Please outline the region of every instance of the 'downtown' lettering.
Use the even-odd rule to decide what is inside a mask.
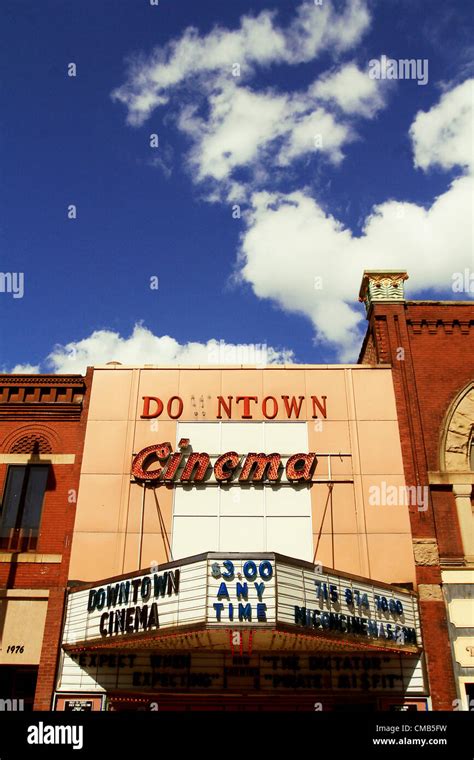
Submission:
[[[179,568],[174,571],[168,571],[161,575],[153,574],[90,590],[87,608],[88,612],[100,611],[107,607],[109,611],[103,612],[100,617],[99,628],[102,637],[126,633],[135,633],[159,628],[159,621],[158,606],[156,601],[148,603],[153,599],[179,593],[180,572]],[[124,607],[119,606],[133,603],[134,606]],[[109,609],[118,605],[119,609]],[[145,604],[136,604],[139,600]]]
[[[254,415],[258,416],[260,411],[264,419],[274,419],[280,414],[288,419],[299,419],[302,411],[308,410],[312,412],[312,419],[322,418],[327,419],[327,395],[311,395],[308,399],[301,395],[297,397],[288,395],[274,396],[266,396],[260,400],[258,396],[225,396],[218,395],[216,399],[216,419],[254,419]],[[156,396],[142,396],[143,407],[140,419],[154,419],[159,418],[166,408],[166,415],[171,419],[179,419],[183,415],[184,407],[184,401],[182,397],[176,395],[170,397],[167,402]]]

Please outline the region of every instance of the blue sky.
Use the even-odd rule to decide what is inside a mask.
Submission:
[[[1,14],[0,160],[3,178],[0,191],[0,230],[1,272],[25,274],[23,298],[1,291],[0,364],[4,370],[77,372],[92,364],[116,359],[125,362],[255,362],[255,346],[267,345],[266,360],[320,363],[355,360],[365,327],[363,308],[356,300],[363,268],[408,268],[407,297],[472,298],[474,288],[453,293],[453,276],[466,268],[472,273],[472,15],[466,1],[398,0],[330,2],[271,0],[227,2],[220,0],[160,0],[156,7],[147,0],[3,0]],[[428,83],[420,85],[416,78],[373,79],[369,74],[370,62],[383,57],[427,62]],[[68,219],[69,204],[75,204],[78,218]],[[70,62],[77,66],[76,77],[67,76]],[[152,134],[158,135],[158,148],[149,145]]]

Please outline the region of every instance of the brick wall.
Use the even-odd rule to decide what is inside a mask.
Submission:
[[[410,511],[420,602],[422,629],[433,708],[451,710],[457,696],[449,643],[446,610],[441,591],[440,556],[445,562],[464,555],[454,497],[450,487],[430,486],[428,472],[440,470],[439,456],[441,433],[445,417],[453,400],[474,377],[474,303],[420,302],[374,302],[368,314],[368,330],[359,359],[361,363],[388,363],[392,365],[406,484],[429,487],[429,507],[425,512],[412,505]],[[434,551],[427,560],[427,548]]]
[[[47,710],[51,708],[63,615],[76,506],[74,495],[78,491],[92,371],[88,370],[85,378],[74,376],[32,376],[26,377],[0,376],[0,453],[23,452],[20,439],[39,437],[50,444],[49,451],[53,454],[75,454],[74,464],[52,463],[45,495],[36,551],[37,555],[60,555],[61,562],[23,562],[13,554],[12,562],[0,562],[0,585],[7,589],[49,589],[49,597],[34,706],[35,710]],[[0,487],[4,486],[8,465],[0,463]],[[46,458],[49,454],[40,450]]]

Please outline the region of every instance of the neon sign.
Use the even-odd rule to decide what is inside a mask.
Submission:
[[[316,452],[297,453],[289,457],[284,465],[280,453],[270,454],[251,452],[243,456],[232,450],[219,456],[212,465],[209,453],[185,452],[189,447],[189,439],[181,439],[178,445],[179,451],[173,452],[170,442],[159,443],[142,449],[133,459],[131,470],[133,477],[138,481],[156,484],[170,484],[178,481],[182,483],[201,483],[213,476],[216,482],[225,483],[233,481],[248,483],[279,482],[284,471],[287,480],[294,483],[311,481],[317,461]]]

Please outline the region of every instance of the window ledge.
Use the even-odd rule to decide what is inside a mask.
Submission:
[[[0,453],[0,464],[53,464],[75,464],[75,454],[47,454],[49,453],[38,454]]]
[[[22,589],[0,589],[0,599],[8,598],[21,599],[45,599],[49,598],[49,589]]]
[[[474,472],[469,471],[463,472],[440,472],[432,471],[427,473],[430,485],[465,485],[474,484]]]
[[[42,554],[31,552],[22,552],[18,553],[12,552],[0,552],[0,563],[37,563],[60,564],[62,560],[62,554]]]

